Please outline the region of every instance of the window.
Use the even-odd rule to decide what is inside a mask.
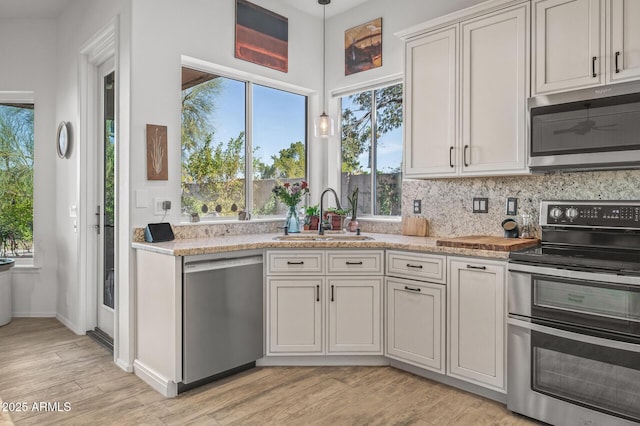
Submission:
[[[307,100],[305,96],[245,81],[230,78],[183,67],[182,98],[182,213],[187,218],[197,215],[203,218],[235,218],[247,211],[255,216],[283,215],[287,209],[273,196],[272,189],[276,182],[285,183],[306,180],[306,122]]]
[[[25,258],[33,258],[33,175],[34,153],[34,103],[17,103],[1,102],[0,107],[0,256],[14,258],[18,261]]]
[[[402,151],[402,83],[377,89],[365,91],[341,98],[342,126],[342,140],[341,149],[342,157],[341,183],[342,205],[348,207],[347,198],[357,186],[359,190],[359,200],[358,213],[366,215],[397,216],[401,215]]]

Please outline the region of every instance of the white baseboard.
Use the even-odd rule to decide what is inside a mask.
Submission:
[[[79,335],[84,335],[86,334],[86,330],[79,330],[74,323],[62,315],[56,313],[55,318],[64,325],[76,334]]]
[[[133,366],[133,370],[136,376],[137,376],[154,389],[166,397],[173,397],[177,396],[177,384],[166,379],[140,362],[139,360],[135,360]]]
[[[256,361],[256,366],[344,366],[385,366],[389,365],[389,360],[383,356],[350,356],[271,356],[262,358]]]
[[[129,373],[131,373],[134,371],[133,367],[134,366],[129,363],[119,358],[115,361],[115,362],[118,367],[125,371]]]
[[[12,315],[15,318],[56,318],[57,315],[56,312],[13,312]]]

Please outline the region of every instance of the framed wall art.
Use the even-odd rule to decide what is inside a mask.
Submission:
[[[368,22],[349,29],[345,31],[345,76],[382,66],[382,18],[378,18]]]
[[[235,57],[247,61],[284,72],[288,72],[288,19],[275,13],[244,0],[236,0],[235,50]]]
[[[146,129],[147,168],[147,180],[168,180],[167,136],[167,126],[147,124]]]

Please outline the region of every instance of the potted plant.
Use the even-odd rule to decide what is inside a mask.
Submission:
[[[324,213],[324,219],[325,223],[330,221],[331,225],[331,229],[336,230],[341,230],[343,225],[344,220],[349,211],[349,210],[333,208],[328,208]],[[328,218],[331,217],[331,219]]]
[[[305,217],[304,230],[317,230],[319,222],[319,208],[319,205],[309,206],[305,208]]]
[[[358,200],[359,191],[359,187],[356,186],[353,190],[351,196],[346,196],[349,203],[351,212],[351,218],[346,227],[347,230],[351,232],[355,232],[359,226],[359,224],[357,220]]]

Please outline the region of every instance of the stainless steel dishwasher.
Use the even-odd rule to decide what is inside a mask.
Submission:
[[[256,360],[264,356],[263,295],[263,255],[259,250],[209,255],[186,256],[183,261],[183,381],[179,386],[179,391],[186,390],[198,385],[254,366]]]

